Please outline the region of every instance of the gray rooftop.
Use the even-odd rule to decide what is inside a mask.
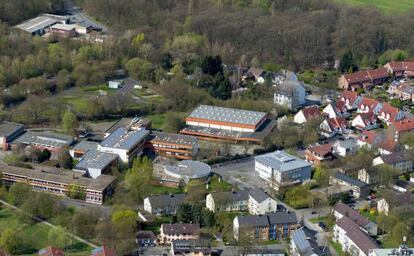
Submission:
[[[237,216],[236,218],[238,219],[239,227],[244,228],[249,228],[261,226],[261,227],[266,226],[270,225],[269,224],[268,216],[266,215],[250,215],[246,216]]]
[[[159,208],[172,207],[176,207],[184,202],[186,197],[186,194],[182,194],[160,195],[149,196],[148,198],[152,208]]]
[[[24,22],[20,24],[16,25],[16,27],[29,33],[32,33],[42,29],[44,29],[53,25],[65,19],[67,19],[68,18],[64,16],[50,15],[42,15]]]
[[[306,167],[310,167],[311,165],[310,163],[287,153],[284,151],[278,151],[270,153],[263,155],[257,156],[255,157],[256,161],[260,162],[278,171],[282,172],[296,169]]]
[[[294,224],[298,223],[298,220],[296,215],[294,212],[284,211],[278,211],[280,212],[268,213],[269,222],[271,225],[276,224]]]
[[[98,169],[102,170],[106,168],[115,161],[118,157],[118,155],[109,153],[106,153],[94,150],[90,150],[85,154],[77,165],[76,165],[74,169],[83,170],[94,169]]]
[[[302,227],[299,229],[294,231],[291,238],[295,244],[301,255],[306,255],[310,252],[312,252],[312,248],[310,243],[307,239],[307,237]]]
[[[150,140],[153,142],[159,141],[164,143],[168,143],[184,145],[194,145],[198,143],[198,139],[196,137],[187,135],[169,133],[153,131],[150,136]]]
[[[257,125],[262,119],[266,117],[266,113],[262,112],[252,111],[237,109],[220,107],[214,106],[201,105],[194,109],[189,116],[191,118],[196,118],[203,119],[220,122],[225,122],[237,124],[252,125]]]
[[[220,203],[220,201],[223,201],[225,203],[232,203],[242,201],[247,201],[249,198],[249,191],[247,190],[233,190],[235,191],[221,192],[215,192],[211,193],[212,196],[214,200]]]
[[[166,165],[164,168],[166,172],[173,176],[178,176],[195,179],[205,177],[211,174],[211,167],[203,162],[191,160],[184,160],[175,165]]]
[[[24,126],[21,124],[6,122],[4,122],[0,124],[0,136],[4,136],[8,137],[22,129],[23,129]]]
[[[343,140],[338,140],[336,141],[334,146],[339,147],[345,148],[348,149],[357,147],[357,143],[356,139],[347,139]]]
[[[335,174],[335,178],[345,182],[351,185],[357,186],[357,187],[361,188],[368,185],[365,183],[359,180],[354,179],[340,172],[336,172]]]
[[[249,190],[249,195],[256,201],[259,203],[263,202],[264,201],[270,197],[269,195],[262,190],[257,188],[256,188]]]
[[[302,88],[304,91],[304,84],[303,86],[302,82],[296,81],[283,81],[280,85],[276,87],[276,93],[279,94],[287,96],[292,96],[295,94],[295,90],[300,89]]]
[[[131,130],[131,131],[124,127],[120,127],[101,142],[101,146],[103,147],[116,148],[120,149],[129,150],[131,149],[145,139],[149,133],[149,131],[144,129],[136,130]]]
[[[115,180],[114,176],[105,175],[101,175],[96,179],[88,178],[81,176],[81,174],[72,171],[61,169],[52,168],[44,169],[37,168],[33,169],[29,169],[11,166],[0,164],[0,171],[3,173],[8,173],[16,175],[22,176],[28,179],[38,179],[46,181],[69,185],[74,184],[90,189],[101,191],[107,187]]]
[[[86,152],[90,150],[97,150],[98,146],[99,143],[90,141],[81,141],[72,148],[75,151],[79,151]]]
[[[74,30],[76,27],[76,25],[72,24],[64,24],[58,23],[51,26],[52,29],[64,30],[67,31]]]
[[[13,142],[16,143],[21,143],[29,145],[33,144],[36,145],[44,145],[54,147],[61,147],[70,146],[73,142],[73,137],[68,135],[55,133],[51,132],[34,132],[28,131],[19,137]]]

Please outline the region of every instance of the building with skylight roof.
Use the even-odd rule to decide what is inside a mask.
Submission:
[[[311,164],[306,161],[289,154],[284,151],[278,151],[270,153],[266,154],[255,157],[255,171],[258,173],[259,177],[268,182],[271,182],[275,185],[279,185],[296,183],[300,183],[311,179]]]
[[[98,151],[106,153],[117,154],[124,163],[128,163],[135,157],[140,156],[143,152],[144,145],[146,141],[146,139],[150,132],[144,129],[136,130],[132,130],[127,127],[120,127],[103,140],[98,147]]]

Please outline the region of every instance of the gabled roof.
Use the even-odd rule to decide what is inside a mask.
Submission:
[[[364,124],[367,125],[374,123],[376,120],[376,116],[371,112],[367,112],[369,113],[359,113],[356,118],[359,116],[360,116]]]
[[[332,153],[333,149],[333,147],[332,145],[328,143],[328,144],[317,145],[308,147],[309,152],[313,153],[311,154],[316,154],[322,156],[324,156],[330,153]]]
[[[390,190],[387,190],[382,193],[385,200],[391,207],[396,207],[405,205],[412,204],[414,203],[414,194],[410,193],[404,193],[398,192],[392,189],[388,189]]]
[[[289,97],[293,97],[295,95],[295,91],[300,89],[304,89],[304,85],[301,82],[297,81],[284,81],[283,83],[276,87],[276,93],[279,94],[284,95]]]
[[[401,152],[396,152],[386,155],[381,155],[379,156],[382,160],[385,163],[391,165],[395,164],[399,162],[407,161],[409,158],[409,153],[405,151],[399,151]]]
[[[161,227],[163,234],[172,235],[190,234],[193,235],[199,235],[200,231],[200,228],[198,224],[178,223],[176,224],[162,224]]]
[[[259,68],[252,67],[247,71],[248,75],[249,73],[255,77],[255,79],[259,78],[265,71],[264,70]]]
[[[312,119],[312,118],[320,116],[321,114],[319,107],[315,106],[312,106],[308,107],[303,108],[305,109],[300,110],[303,114],[306,120]]]
[[[297,224],[298,222],[297,216],[296,216],[295,212],[284,211],[280,211],[278,212],[270,213],[266,216],[268,216],[270,225],[281,224]]]
[[[340,98],[341,101],[345,101],[348,100],[350,105],[353,105],[360,96],[355,92],[349,91],[342,91],[342,92],[339,98]]]
[[[386,78],[389,76],[388,71],[386,68],[377,68],[379,69],[374,69],[370,70],[360,71],[353,73],[349,74],[345,74],[344,77],[348,83],[352,84],[355,83],[360,83],[369,82],[373,80],[378,79]]]
[[[8,122],[2,122],[0,125],[0,136],[5,136],[7,137],[17,132],[22,129],[23,129],[24,126],[21,124],[14,123]]]
[[[252,188],[249,192],[250,197],[252,197],[256,202],[260,203],[268,199],[270,196],[262,190],[257,188],[253,189]]]
[[[261,226],[261,227],[270,225],[269,224],[269,221],[267,215],[250,215],[246,216],[238,216],[236,217],[238,221],[239,225],[239,227],[244,228],[249,228]]]
[[[340,172],[336,172],[334,176],[335,176],[335,178],[345,182],[351,185],[353,185],[359,187],[359,188],[367,186],[367,184],[359,180],[354,179]]]
[[[365,97],[364,96],[358,106],[358,108],[362,107],[362,106],[366,107],[367,105],[372,111],[372,108],[375,108],[379,103],[380,105],[380,102],[374,99],[369,98]]]
[[[339,220],[335,223],[344,230],[345,230],[346,234],[357,246],[360,249],[367,255],[369,255],[369,250],[379,248],[378,244],[373,240],[369,237],[369,235],[360,229],[360,227],[349,218],[345,216]]]
[[[397,142],[392,137],[388,137],[379,145],[379,149],[380,148],[387,151],[391,152],[395,152],[397,148]]]
[[[401,132],[407,131],[414,130],[414,119],[406,119],[402,120],[393,122],[392,123],[391,125],[395,127],[396,131]]]
[[[372,145],[375,141],[377,138],[377,137],[381,136],[381,135],[377,133],[372,131],[364,130],[360,136],[359,135],[358,140],[366,143],[370,145]]]
[[[348,217],[358,225],[363,228],[372,221],[370,221],[367,218],[363,217],[360,213],[341,202],[339,202],[334,205],[333,210],[339,213],[344,216]]]
[[[340,129],[341,130],[346,129],[347,125],[347,123],[345,119],[341,117],[336,117],[338,118],[331,118],[327,119],[328,124],[329,126],[332,130],[336,130]]]
[[[409,71],[414,71],[414,62],[412,61],[400,61],[396,62],[390,62],[385,65],[389,65],[394,72]]]
[[[150,203],[152,208],[160,208],[171,207],[175,207],[183,203],[187,195],[183,193],[181,194],[159,195],[149,196],[148,195],[148,199]]]
[[[380,111],[380,114],[385,113],[390,115],[390,120],[394,120],[398,117],[397,116],[400,111],[399,109],[390,105],[389,103],[385,102],[384,102]]]

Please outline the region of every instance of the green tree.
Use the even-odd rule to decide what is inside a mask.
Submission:
[[[67,70],[63,69],[59,71],[58,74],[56,78],[56,83],[58,91],[62,91],[70,86],[72,82],[70,74]]]
[[[140,58],[134,58],[129,60],[126,64],[126,69],[128,70],[128,74],[135,79],[142,80],[151,80],[153,77],[154,68],[152,64],[150,62]]]
[[[10,228],[6,228],[1,234],[0,239],[0,246],[7,252],[11,254],[15,254],[18,249],[19,249],[20,245],[19,239],[17,236],[17,232],[14,230]]]
[[[58,154],[58,162],[60,167],[63,168],[68,169],[72,169],[73,165],[73,159],[70,154],[68,149],[66,148],[64,149],[62,149]]]
[[[55,227],[57,228],[53,228],[49,230],[48,235],[48,243],[52,246],[60,248],[64,248],[70,244],[71,243],[71,239],[67,232],[63,227],[59,226]]]
[[[167,112],[165,123],[163,127],[163,129],[165,132],[174,133],[179,133],[184,126],[183,116],[178,113],[173,112],[169,112],[168,114]]]
[[[76,128],[78,124],[78,121],[76,115],[70,111],[68,111],[63,115],[62,122],[62,126],[65,131],[70,134],[74,134]]]
[[[9,192],[9,201],[13,204],[19,206],[26,202],[27,198],[29,198],[29,195],[32,193],[30,185],[23,183],[15,183],[10,187]]]
[[[180,204],[177,209],[177,220],[178,222],[189,223],[192,221],[193,221],[193,205],[188,203],[182,203],[184,204]]]
[[[76,184],[69,184],[67,194],[68,197],[71,198],[81,200],[85,200],[86,196],[85,189],[80,186]]]
[[[127,172],[125,176],[125,184],[129,194],[134,202],[138,203],[142,202],[143,198],[149,193],[151,188],[152,174],[153,170],[151,162],[146,156],[142,158],[138,158],[134,159],[132,166]]]
[[[340,63],[339,69],[341,73],[347,72],[349,71],[350,73],[354,72],[358,70],[358,67],[354,59],[353,53],[350,51],[348,51],[344,53],[341,58]]]

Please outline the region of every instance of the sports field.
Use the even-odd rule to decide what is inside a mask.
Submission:
[[[404,12],[414,8],[414,0],[333,0],[340,3],[348,3],[353,5],[368,6],[374,6],[381,10],[385,13],[390,14],[392,14],[396,12]]]

